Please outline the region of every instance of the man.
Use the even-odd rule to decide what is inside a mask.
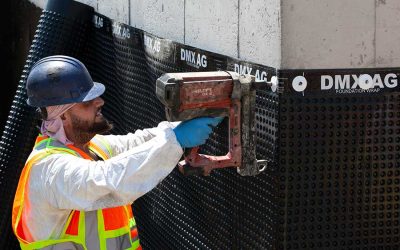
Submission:
[[[41,108],[43,119],[41,132],[21,174],[14,202],[12,218],[13,228],[22,249],[140,249],[137,230],[130,206],[135,200],[152,189],[174,169],[182,154],[182,149],[197,146],[203,144],[215,126],[220,122],[221,118],[200,118],[181,123],[176,128],[167,122],[160,123],[157,128],[139,130],[124,136],[98,135],[109,131],[112,127],[100,111],[105,102],[100,97],[105,89],[104,84],[93,82],[85,66],[75,58],[64,56],[51,56],[39,60],[32,68],[27,80],[28,105]]]

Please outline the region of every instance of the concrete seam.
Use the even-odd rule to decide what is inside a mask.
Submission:
[[[281,69],[282,67],[283,61],[282,63],[283,53],[282,49],[283,47],[283,37],[282,39],[283,33],[283,25],[281,19],[282,21],[282,0],[280,0],[278,8],[279,8],[278,16],[279,34],[280,34],[279,37],[279,57],[278,69]]]
[[[132,26],[131,21],[131,0],[127,0],[128,2],[128,22],[130,26]]]
[[[374,67],[378,66],[377,65],[376,56],[377,42],[376,40],[377,36],[376,38],[377,26],[377,0],[375,0],[374,3],[375,6],[374,11],[374,36],[373,40],[374,52]]]
[[[186,39],[185,41],[186,35],[186,0],[184,0],[184,13],[183,17],[184,16],[183,24],[184,28],[183,26],[184,30],[183,39],[183,43],[186,44]]]
[[[238,0],[237,11],[238,11],[237,22],[237,57],[240,58],[240,0]]]
[[[277,76],[278,78],[280,74],[280,70],[282,69],[282,61],[283,55],[282,57],[283,37],[283,32],[282,15],[283,7],[282,9],[283,0],[280,0],[279,3],[278,23],[280,26],[280,53],[280,58],[279,67],[277,70]],[[284,199],[284,204],[285,210],[283,221],[284,219],[283,228],[283,249],[287,250],[287,233],[288,235],[287,228],[287,223],[288,217],[287,213],[288,205],[288,197],[285,195]],[[287,179],[288,173],[288,169],[286,169],[285,174],[286,178],[285,179],[285,194],[288,192],[288,177]],[[278,115],[279,116],[280,114],[280,109]],[[280,133],[280,131],[277,132]]]

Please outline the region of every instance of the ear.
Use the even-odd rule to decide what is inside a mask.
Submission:
[[[64,127],[67,126],[69,126],[71,118],[70,119],[70,115],[67,110],[66,112],[60,115],[60,117],[63,123]]]

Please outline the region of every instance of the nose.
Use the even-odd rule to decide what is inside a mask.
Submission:
[[[104,101],[101,97],[97,97],[93,100],[96,107],[100,107],[104,105]]]

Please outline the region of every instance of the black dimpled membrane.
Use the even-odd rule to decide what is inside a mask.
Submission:
[[[400,221],[399,212],[400,170],[399,166],[400,98],[397,85],[398,68],[391,69],[349,70],[281,71],[280,76],[287,91],[279,99],[279,151],[278,155],[279,169],[279,191],[284,194],[281,208],[284,212],[284,223],[280,229],[285,236],[285,243],[280,246],[287,249],[400,249],[399,239]],[[306,85],[304,91],[295,91],[299,81],[294,80],[298,75],[306,80],[301,82]],[[366,77],[371,80],[372,89],[363,89],[360,80]]]
[[[1,199],[0,208],[0,229],[1,233],[0,242],[0,249],[19,249],[19,245],[13,233],[11,225],[11,213],[14,196],[20,173],[29,154],[31,152],[34,141],[39,131],[37,127],[38,116],[36,114],[35,109],[25,104],[27,99],[25,86],[27,77],[33,64],[40,59],[47,56],[57,54],[61,54],[78,57],[86,46],[87,35],[93,27],[89,21],[93,13],[93,9],[86,5],[71,1],[60,1],[65,3],[70,8],[68,13],[54,12],[52,8],[44,10],[40,18],[36,32],[21,77],[0,142],[0,195]]]
[[[400,97],[397,84],[399,69],[307,70],[280,70],[231,58],[167,40],[111,20],[105,16],[89,11],[84,15],[75,8],[68,8],[65,14],[47,10],[43,12],[0,145],[0,183],[2,196],[1,211],[1,249],[18,249],[10,226],[11,208],[19,173],[30,150],[37,132],[34,111],[26,105],[25,81],[31,65],[42,57],[53,54],[65,54],[78,57],[87,65],[93,79],[106,85],[104,115],[114,123],[114,134],[124,134],[139,129],[156,126],[165,119],[164,108],[155,96],[155,80],[165,72],[177,72],[228,70],[255,75],[259,79],[270,80],[277,76],[278,82],[277,90],[266,86],[257,91],[256,108],[257,158],[269,160],[269,164],[265,171],[254,177],[242,177],[233,169],[216,170],[209,177],[183,176],[176,169],[154,189],[137,200],[133,205],[143,249],[399,249],[400,150]],[[226,119],[214,132],[200,152],[221,156],[227,152],[228,129]],[[373,89],[362,89],[372,83]],[[63,0],[62,4],[75,2]]]

